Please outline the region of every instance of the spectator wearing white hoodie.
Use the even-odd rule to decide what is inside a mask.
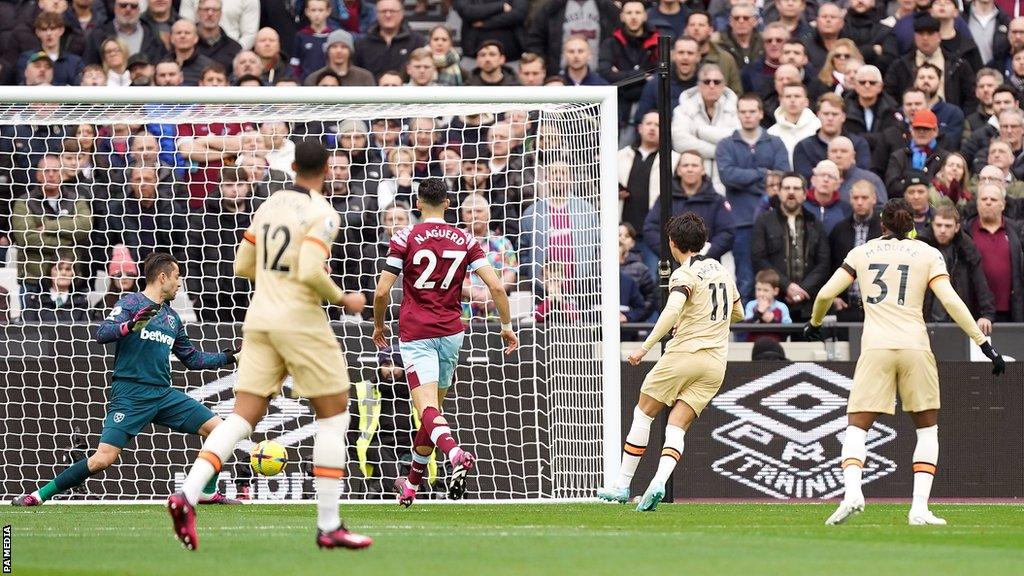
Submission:
[[[766,131],[771,135],[779,137],[785,145],[792,164],[793,152],[798,142],[816,133],[821,126],[820,121],[809,107],[809,102],[806,85],[798,83],[784,85],[780,92],[780,105],[774,112],[775,123]]]
[[[698,86],[686,90],[680,95],[679,104],[673,113],[672,130],[673,149],[680,153],[690,150],[698,152],[704,160],[705,173],[712,175],[712,182],[719,193],[724,195],[724,187],[718,174],[715,158],[718,143],[735,132],[740,125],[737,113],[737,95],[725,85],[725,76],[716,64],[706,64],[698,71]]]

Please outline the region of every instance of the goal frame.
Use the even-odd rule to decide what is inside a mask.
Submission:
[[[619,131],[617,89],[613,86],[513,87],[418,87],[413,89],[370,87],[305,87],[294,89],[267,87],[133,87],[117,90],[104,87],[0,86],[0,102],[7,104],[135,104],[419,104],[454,103],[477,104],[595,104],[601,107],[599,134],[600,221],[601,261],[601,313],[602,339],[599,352],[602,359],[603,475],[606,486],[613,481],[620,462],[621,438],[621,367],[619,305],[618,216],[617,152]],[[19,124],[15,119],[3,118],[0,124]]]

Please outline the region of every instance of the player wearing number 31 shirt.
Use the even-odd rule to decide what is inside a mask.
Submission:
[[[880,215],[885,235],[851,250],[840,267],[817,295],[811,319],[803,331],[809,340],[821,339],[820,325],[834,298],[857,280],[864,299],[865,319],[861,347],[848,402],[848,422],[841,452],[845,489],[844,500],[825,524],[840,524],[864,510],[864,496],[861,489],[862,475],[866,462],[868,433],[879,414],[894,414],[897,391],[904,411],[910,412],[917,431],[917,443],[913,457],[913,497],[908,519],[909,525],[945,525],[946,521],[929,511],[928,502],[938,457],[938,413],[940,404],[937,368],[922,314],[922,305],[927,289],[931,290],[954,320],[993,362],[993,374],[1001,374],[1005,367],[1004,361],[978,327],[968,309],[951,285],[943,257],[935,248],[908,236],[914,229],[913,210],[904,199],[890,199]]]
[[[448,456],[453,468],[448,488],[449,499],[460,499],[466,492],[466,475],[474,468],[475,456],[458,446],[444,417],[440,415],[439,407],[451,385],[464,335],[464,327],[461,321],[461,300],[463,281],[469,271],[476,272],[487,286],[499,312],[506,355],[518,348],[518,340],[512,329],[508,299],[501,281],[488,262],[485,253],[472,234],[446,223],[443,217],[449,206],[448,191],[442,179],[428,179],[419,184],[416,207],[421,211],[423,222],[402,230],[393,235],[386,261],[375,291],[373,340],[380,349],[388,345],[384,321],[391,288],[400,274],[404,275],[403,284],[404,297],[399,317],[400,350],[407,373],[412,398],[421,423],[414,441],[413,459],[409,476],[396,482],[399,504],[411,506],[435,446]]]

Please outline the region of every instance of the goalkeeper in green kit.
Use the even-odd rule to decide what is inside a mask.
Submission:
[[[179,265],[170,254],[153,252],[144,260],[143,269],[147,284],[145,290],[123,296],[97,330],[96,341],[101,344],[116,342],[113,376],[100,443],[92,455],[73,464],[48,483],[32,493],[13,499],[14,506],[38,506],[55,495],[83,484],[87,479],[113,465],[126,445],[149,424],[157,424],[178,431],[206,436],[223,421],[203,404],[171,386],[169,354],[173,353],[188,369],[216,369],[236,362],[237,351],[210,353],[199,351],[191,342],[178,315],[169,305],[180,288]],[[216,475],[204,489],[202,503],[221,504],[241,503],[216,492]]]

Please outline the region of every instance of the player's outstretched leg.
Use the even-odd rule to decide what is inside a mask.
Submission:
[[[644,413],[637,405],[634,410],[632,423],[625,442],[618,476],[616,481],[613,485],[600,488],[597,492],[597,497],[605,501],[625,503],[629,498],[629,488],[637,467],[645,451],[649,440],[650,428],[654,418]]]
[[[666,426],[664,444],[657,472],[649,485],[637,507],[637,511],[655,511],[665,494],[665,484],[681,458],[684,447],[685,432],[682,427],[670,424]]]
[[[253,430],[252,425],[242,416],[233,413],[212,431],[205,441],[197,459],[185,480],[181,491],[168,498],[167,506],[172,519],[175,535],[188,550],[198,549],[198,539],[195,527],[195,507],[198,502],[204,488],[220,470],[223,464],[230,456],[239,441],[250,436]]]
[[[396,485],[398,503],[405,507],[411,506],[415,499],[417,491],[426,472],[430,457],[434,449],[434,443],[430,440],[430,436],[422,423],[414,439],[414,446],[410,471],[407,478],[399,479]]]
[[[10,503],[15,506],[24,507],[38,506],[56,495],[81,485],[91,476],[97,474],[112,465],[118,458],[121,448],[101,442],[93,455],[88,458],[77,461],[57,475],[54,479],[34,492],[17,497]]]
[[[845,488],[845,496],[837,509],[826,521],[826,525],[836,525],[841,524],[864,510],[865,502],[861,487],[863,471],[866,459],[866,442],[867,430],[850,424],[846,430],[841,454]]]
[[[937,424],[917,429],[917,442],[913,457],[913,468],[914,474],[912,506],[908,515],[908,524],[913,525],[946,525],[946,520],[935,516],[928,508],[928,501],[935,473],[937,469],[938,443]]]

